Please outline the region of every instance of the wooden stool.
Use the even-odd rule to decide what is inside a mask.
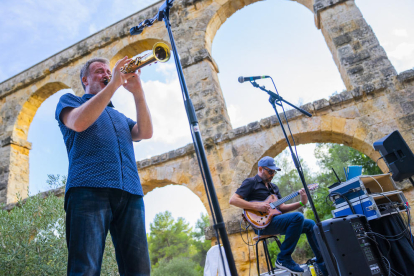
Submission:
[[[269,253],[267,245],[267,239],[271,239],[271,238],[275,239],[276,242],[279,248],[280,248],[281,244],[280,240],[278,239],[277,235],[260,235],[262,236],[257,236],[253,238],[254,242],[258,240],[258,244],[261,241],[262,241],[266,261],[268,270],[268,274],[270,275],[270,273],[275,274],[274,269]],[[258,276],[260,275],[259,262],[258,245],[257,243],[256,248],[256,252],[257,268]]]

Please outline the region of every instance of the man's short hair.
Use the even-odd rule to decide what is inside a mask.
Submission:
[[[110,65],[109,64],[109,60],[105,58],[99,57],[95,58],[93,58],[87,61],[83,66],[80,71],[80,78],[83,89],[85,90],[85,86],[83,83],[82,78],[86,76],[87,77],[89,73],[89,69],[90,65],[94,62],[98,62],[106,64]]]

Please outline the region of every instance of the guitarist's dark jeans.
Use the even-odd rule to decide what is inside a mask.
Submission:
[[[316,239],[313,229],[315,223],[313,220],[305,219],[302,213],[298,212],[292,212],[279,215],[274,217],[271,222],[266,228],[259,231],[255,230],[256,234],[264,235],[268,235],[277,234],[285,235],[285,239],[280,248],[280,252],[276,258],[280,261],[292,261],[291,255],[293,252],[302,233],[306,234],[309,244],[315,255],[317,263],[322,263],[323,261],[321,253],[318,245]]]

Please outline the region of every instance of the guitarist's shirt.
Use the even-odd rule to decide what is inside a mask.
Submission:
[[[244,199],[247,201],[262,201],[266,200],[269,195],[274,194],[280,199],[282,198],[281,194],[280,194],[278,186],[272,183],[269,183],[271,189],[268,189],[263,181],[258,174],[256,176],[249,178],[245,179],[240,187],[237,189],[236,194],[240,195]]]

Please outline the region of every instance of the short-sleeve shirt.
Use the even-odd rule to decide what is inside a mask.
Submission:
[[[240,195],[240,196],[247,201],[264,201],[269,195],[274,194],[280,199],[282,198],[281,194],[280,194],[278,186],[272,183],[268,183],[272,186],[268,189],[263,181],[258,174],[256,176],[249,178],[245,179],[240,187],[236,190],[236,194]]]
[[[57,105],[55,114],[55,118],[58,122],[67,150],[69,163],[68,175],[65,194],[71,187],[82,187],[115,188],[124,190],[132,194],[143,196],[143,192],[138,174],[131,135],[131,131],[136,122],[114,109],[111,101],[95,122],[84,131],[78,132],[66,127],[60,118],[61,111],[67,107],[77,108],[95,96],[91,94],[86,94],[81,97],[68,93],[61,97]]]

